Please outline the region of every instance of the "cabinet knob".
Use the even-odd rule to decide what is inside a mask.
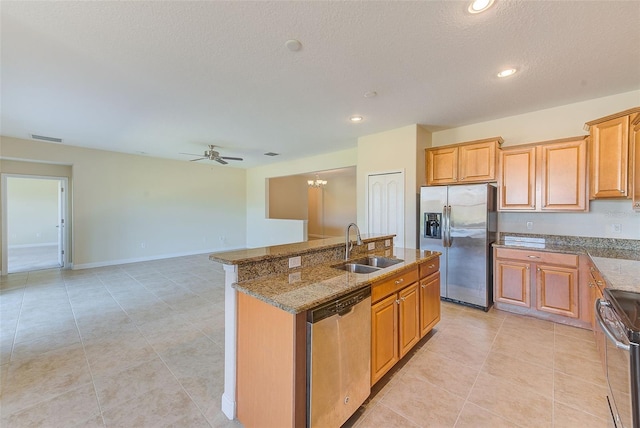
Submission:
[[[425,289],[423,288],[426,288],[426,286],[427,285],[423,284],[422,283],[421,288]]]
[[[542,270],[538,267],[537,270],[539,272]]]
[[[406,299],[405,297],[401,297],[400,300],[404,302]]]
[[[594,285],[594,283],[590,281],[589,283],[588,281],[588,286],[592,288]]]
[[[623,190],[619,190],[620,193],[623,194],[626,192]]]
[[[531,204],[531,208],[535,208],[535,204]]]
[[[528,258],[538,259],[541,257],[533,255],[528,255]]]
[[[530,270],[530,267],[528,266],[527,265],[526,270]]]
[[[398,285],[402,283],[404,279],[403,278],[399,278],[401,279],[395,281],[395,284]]]
[[[401,303],[399,299],[398,298],[395,302],[397,302],[395,303],[399,305]]]
[[[596,280],[596,284],[600,286],[604,285],[603,284],[603,281],[600,280]]]
[[[435,264],[432,264],[427,267],[430,269],[431,269],[435,267]]]

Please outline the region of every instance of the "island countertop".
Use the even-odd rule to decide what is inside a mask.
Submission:
[[[233,285],[237,290],[270,304],[290,313],[297,314],[353,291],[369,286],[372,282],[384,279],[405,268],[409,268],[439,257],[442,253],[395,247],[380,253],[370,253],[376,255],[400,259],[404,261],[390,267],[368,274],[352,273],[332,267],[345,261],[335,260],[330,263],[303,268],[291,269],[288,273],[261,277],[250,280],[239,282]]]

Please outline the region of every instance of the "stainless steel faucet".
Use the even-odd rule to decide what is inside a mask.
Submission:
[[[350,223],[347,227],[346,229],[345,244],[345,260],[349,260],[350,251],[351,251],[353,247],[353,243],[350,239],[350,229],[352,226],[355,227],[357,236],[357,242],[356,240],[357,245],[361,245],[363,244],[358,226],[354,223]]]

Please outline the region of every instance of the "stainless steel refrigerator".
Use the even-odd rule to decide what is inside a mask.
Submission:
[[[493,277],[491,245],[497,238],[496,187],[490,184],[474,184],[470,185],[433,186],[421,187],[419,220],[420,224],[420,249],[440,251],[442,255],[440,259],[441,285],[441,298],[487,310],[493,304]]]

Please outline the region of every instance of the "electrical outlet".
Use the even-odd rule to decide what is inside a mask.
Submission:
[[[300,267],[301,265],[301,256],[296,256],[298,257],[293,257],[289,258],[289,268],[293,268]]]
[[[146,247],[146,243],[142,242],[140,244],[140,248],[145,249]]]
[[[622,231],[622,225],[620,224],[612,224],[612,227],[613,233],[621,233]]]
[[[295,272],[290,274],[289,275],[289,284],[301,281],[301,272]]]
[[[375,250],[375,242],[370,242],[372,243],[368,243],[368,250]]]
[[[389,247],[391,245],[391,241],[390,239],[386,239],[385,242],[385,247]]]
[[[527,230],[532,230],[533,228],[534,223],[532,221],[528,221],[527,220],[526,225]]]

